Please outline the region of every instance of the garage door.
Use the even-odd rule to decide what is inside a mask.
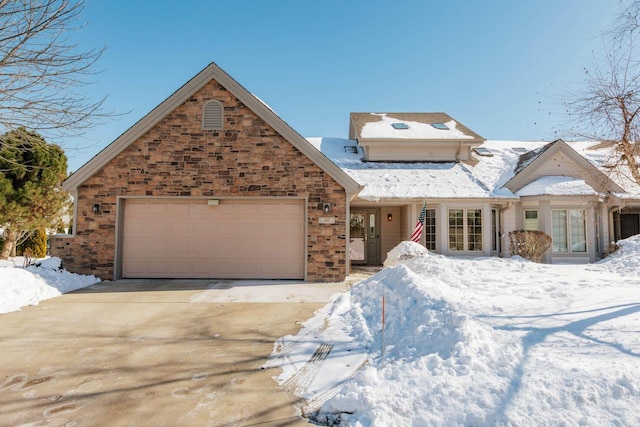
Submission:
[[[304,201],[297,199],[285,201],[281,199],[219,200],[217,205],[212,205],[206,200],[128,200],[124,203],[124,224],[122,238],[122,278],[233,278],[304,279],[305,232],[304,221]]]

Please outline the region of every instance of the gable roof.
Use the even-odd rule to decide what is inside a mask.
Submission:
[[[389,113],[351,112],[350,119],[349,138],[358,140],[367,139],[376,139],[380,138],[391,139],[399,138],[403,139],[407,138],[406,134],[413,135],[412,138],[424,140],[431,140],[438,141],[452,139],[464,139],[470,142],[482,142],[486,139],[474,132],[464,125],[445,113],[441,112],[403,113]],[[419,132],[415,134],[401,130],[394,131],[392,127],[388,125],[388,132],[377,135],[364,131],[366,127],[371,128],[374,123],[380,122],[386,120],[390,120],[403,123],[407,122],[416,124],[426,130],[431,130],[434,132]],[[455,128],[447,130],[433,128],[432,124],[442,124],[453,123]]]
[[[247,90],[213,62],[205,68],[116,139],[64,181],[62,187],[67,191],[73,191],[87,179],[93,175],[126,148],[187,100],[196,92],[213,79],[220,84],[296,148],[300,151],[343,187],[347,193],[355,194],[361,189],[360,185],[342,170],[316,149],[263,102]]]
[[[599,192],[622,192],[626,191],[609,178],[562,139],[558,139],[536,150],[531,151],[520,156],[519,160],[514,172],[514,176],[506,182],[504,186],[515,193],[536,179],[534,175],[536,169],[543,165],[554,156],[561,153],[567,157],[570,161],[585,173],[580,175],[588,185]]]

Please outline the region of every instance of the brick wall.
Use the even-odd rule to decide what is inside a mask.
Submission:
[[[216,82],[211,81],[184,103],[114,158],[97,173],[79,186],[76,203],[78,213],[74,223],[75,237],[57,237],[52,239],[51,254],[62,258],[65,268],[83,274],[94,274],[104,279],[113,279],[116,244],[117,196],[228,197],[301,196],[308,198],[307,277],[308,281],[339,281],[345,278],[345,193],[342,187],[243,104]],[[224,131],[202,131],[201,126],[202,105],[209,99],[219,100],[224,105]],[[324,216],[317,205],[328,202],[332,205],[331,216],[335,216],[336,221],[333,225],[319,224],[319,217]],[[92,214],[93,203],[100,203],[101,213]]]

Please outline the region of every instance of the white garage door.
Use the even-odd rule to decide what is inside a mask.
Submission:
[[[122,278],[239,278],[304,279],[305,232],[304,221],[304,201],[299,199],[219,200],[219,205],[209,205],[207,200],[128,200],[124,203],[124,221],[122,253]]]

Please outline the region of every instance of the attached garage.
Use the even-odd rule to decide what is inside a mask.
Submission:
[[[348,272],[347,227],[348,202],[360,191],[360,185],[279,117],[275,112],[216,65],[211,63],[64,181],[63,187],[74,199],[73,235],[51,239],[52,255],[60,257],[68,270],[84,274],[93,274],[104,280],[124,278],[278,278],[331,282],[343,280]]]
[[[305,200],[297,198],[257,198],[253,199],[122,199],[121,256],[122,278],[169,278],[304,279],[305,262]]]

